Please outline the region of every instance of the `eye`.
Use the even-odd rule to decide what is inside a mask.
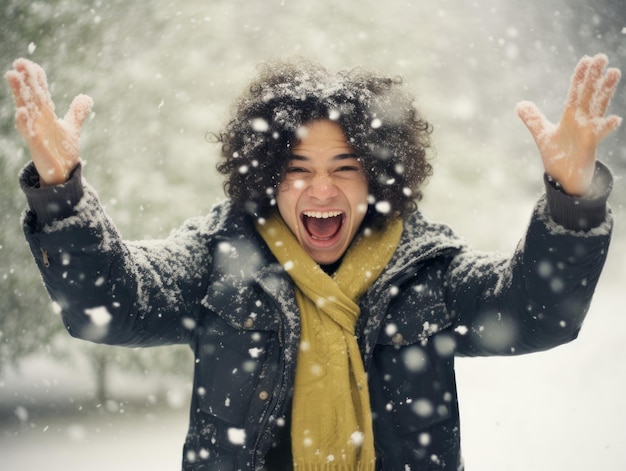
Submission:
[[[340,178],[346,178],[351,179],[360,177],[363,171],[362,167],[358,161],[352,161],[344,163],[333,170],[333,174]]]
[[[342,172],[358,172],[360,171],[360,167],[352,165],[345,165],[340,167],[335,171]]]
[[[310,178],[311,173],[308,169],[302,166],[294,165],[290,165],[285,168],[283,176],[284,180],[301,180]]]
[[[285,169],[285,173],[287,174],[302,173],[306,173],[309,171],[308,170],[302,167],[294,166],[289,166]]]

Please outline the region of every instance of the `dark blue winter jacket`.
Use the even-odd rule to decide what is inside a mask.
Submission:
[[[123,242],[89,186],[81,183],[80,167],[63,186],[38,189],[35,169],[30,165],[21,173],[21,183],[30,203],[24,218],[24,230],[50,296],[60,306],[65,327],[74,336],[96,342],[134,347],[188,343],[195,354],[195,375],[189,429],[183,452],[183,470],[230,470],[289,469],[289,416],[300,331],[299,315],[291,280],[259,237],[249,216],[236,212],[228,202],[215,206],[207,216],[191,220],[164,240],[147,242]],[[516,355],[548,349],[574,339],[579,332],[607,253],[612,222],[606,203],[612,177],[600,163],[595,176],[601,189],[593,201],[568,197],[548,182],[546,193],[534,210],[527,233],[510,258],[471,250],[445,226],[428,223],[417,213],[406,219],[401,242],[389,265],[360,300],[361,312],[356,331],[369,383],[379,470],[419,470],[462,469],[458,408],[454,372],[454,355]]]

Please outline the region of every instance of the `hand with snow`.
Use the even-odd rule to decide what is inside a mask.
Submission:
[[[608,60],[604,53],[592,57],[585,56],[579,61],[572,78],[564,112],[560,122],[556,125],[548,121],[535,104],[531,102],[521,102],[516,106],[516,111],[531,133],[539,149],[547,174],[559,183],[564,191],[573,196],[583,196],[589,193],[595,168],[596,150],[601,141],[621,124],[621,118],[617,116],[604,117],[621,75],[619,69],[609,68],[605,70]]]
[[[84,121],[90,113],[93,102],[91,98],[85,95],[75,97],[63,119],[57,118],[49,91],[45,73],[40,66],[26,59],[17,59],[13,65],[14,69],[6,73],[6,77],[12,91],[17,109],[16,116],[17,129],[27,142],[32,159],[39,174],[41,187],[63,183],[68,180],[69,175],[79,162],[79,148],[80,132]]]

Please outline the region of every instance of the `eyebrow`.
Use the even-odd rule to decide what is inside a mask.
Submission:
[[[353,153],[344,153],[336,155],[332,159],[333,161],[337,161],[351,159],[358,159],[357,155]],[[295,154],[291,154],[293,155],[290,155],[290,160],[304,161],[308,161],[312,160],[312,159],[308,157]]]

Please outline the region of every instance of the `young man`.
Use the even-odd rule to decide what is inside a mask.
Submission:
[[[56,119],[42,68],[21,58],[7,75],[17,104],[16,126],[27,142],[33,159],[19,177],[29,203],[24,220],[25,233],[50,295],[60,305],[64,322],[71,335],[96,342],[133,346],[188,343],[195,354],[194,388],[182,466],[186,470],[338,470],[461,469],[459,415],[454,374],[454,355],[512,355],[544,350],[575,339],[586,313],[608,249],[612,220],[605,204],[611,187],[611,173],[596,160],[596,145],[621,123],[617,116],[604,117],[620,76],[603,55],[582,58],[575,71],[561,122],[551,125],[532,103],[521,103],[516,110],[536,140],[546,171],[546,195],[537,203],[526,235],[510,259],[472,251],[445,226],[428,223],[415,211],[423,181],[432,171],[425,158],[431,129],[399,81],[362,71],[331,74],[318,65],[302,61],[267,64],[240,100],[231,121],[220,135],[223,159],[217,169],[226,176],[227,201],[214,207],[209,215],[191,220],[162,242],[124,242],[102,209],[94,191],[80,178],[79,133],[92,101],[83,94],[75,99],[63,121]]]

